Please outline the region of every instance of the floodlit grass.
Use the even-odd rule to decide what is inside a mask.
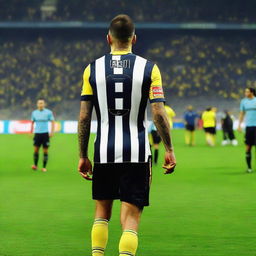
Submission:
[[[203,131],[197,131],[197,147],[188,147],[183,144],[183,130],[174,130],[173,137],[178,163],[176,171],[173,175],[163,175],[160,161],[158,165],[153,167],[153,180],[151,192],[151,207],[145,208],[139,232],[139,243],[138,256],[255,256],[256,252],[256,174],[245,174],[244,151],[242,134],[238,138],[240,143],[238,147],[227,146],[223,147],[219,145],[214,148],[210,148],[205,145]],[[82,179],[77,171],[77,142],[76,135],[68,135],[58,134],[52,139],[49,157],[48,172],[34,171],[30,169],[32,162],[32,140],[26,135],[0,135],[0,256],[77,256],[90,255],[90,231],[93,220],[94,206],[91,196],[91,183]],[[119,201],[114,204],[113,216],[110,225],[110,236],[106,256],[118,255],[118,244],[121,233],[119,221]],[[160,160],[162,160],[163,148],[161,148]],[[219,141],[222,136],[219,132]]]

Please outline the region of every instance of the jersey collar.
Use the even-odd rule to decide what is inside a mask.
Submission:
[[[110,53],[113,55],[125,55],[131,53],[131,51],[114,51]]]

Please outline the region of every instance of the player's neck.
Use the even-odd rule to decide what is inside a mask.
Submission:
[[[132,46],[125,46],[115,45],[111,45],[111,53],[116,52],[130,52],[128,53],[132,52]]]

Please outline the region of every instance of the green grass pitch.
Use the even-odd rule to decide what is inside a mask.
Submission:
[[[139,245],[137,256],[256,256],[256,174],[245,174],[243,135],[237,135],[240,143],[238,147],[227,146],[223,147],[219,145],[214,148],[209,148],[205,145],[203,131],[197,131],[197,146],[192,148],[185,146],[183,141],[184,131],[180,130],[173,130],[173,136],[178,164],[175,173],[171,175],[163,175],[161,163],[153,167],[153,180],[151,192],[151,206],[145,209],[143,215],[139,233]],[[91,198],[91,183],[82,179],[77,172],[77,142],[76,135],[70,135],[56,134],[51,143],[48,168],[48,173],[35,172],[30,169],[32,162],[32,140],[26,135],[0,135],[0,256],[77,256],[90,255],[90,231],[93,219],[94,204]],[[114,206],[112,219],[110,223],[110,236],[106,256],[118,255],[118,243],[121,232],[119,221],[119,201]],[[161,147],[161,156],[164,151]],[[219,143],[221,138],[219,131]]]

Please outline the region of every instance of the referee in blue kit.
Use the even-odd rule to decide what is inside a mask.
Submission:
[[[50,143],[50,137],[52,137],[54,133],[54,118],[53,114],[51,110],[45,108],[45,102],[42,98],[37,101],[37,109],[32,112],[31,119],[32,122],[31,127],[31,133],[35,132],[34,133],[34,163],[32,166],[33,171],[38,169],[39,151],[39,150],[42,145],[44,154],[43,157],[43,166],[42,171],[45,172],[47,171],[46,167],[48,159],[48,150]],[[49,120],[51,123],[51,130],[49,134],[49,131],[48,124]]]

